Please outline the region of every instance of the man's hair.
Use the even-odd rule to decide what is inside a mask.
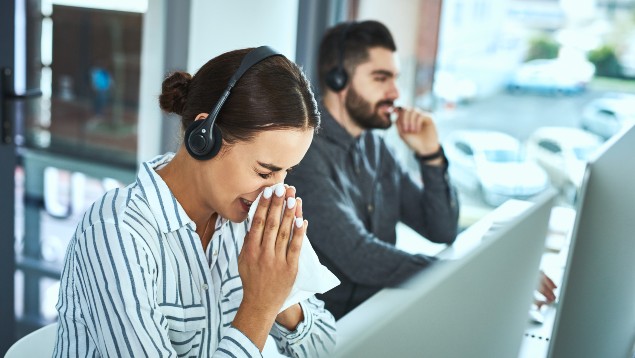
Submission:
[[[340,57],[343,50],[343,65],[348,75],[350,81],[356,67],[360,64],[367,61],[369,57],[369,49],[377,47],[384,48],[396,52],[396,47],[392,35],[386,26],[377,21],[368,20],[368,21],[349,23],[341,23],[327,30],[322,38],[319,49],[318,64],[319,86],[323,94],[326,88],[325,78],[328,72],[339,65]],[[345,37],[342,37],[342,31],[346,31]]]

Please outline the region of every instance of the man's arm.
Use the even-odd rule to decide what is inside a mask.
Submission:
[[[310,150],[305,159],[311,166],[301,165],[288,176],[287,183],[293,185],[297,183],[297,196],[303,198],[303,210],[311,225],[308,235],[314,248],[339,270],[355,283],[379,287],[393,286],[400,283],[431,263],[434,259],[421,255],[413,255],[401,250],[379,239],[366,229],[363,223],[352,208],[352,203],[348,202],[345,195],[319,164],[322,160],[318,154]]]
[[[400,220],[407,225],[432,242],[451,244],[455,241],[458,229],[459,205],[456,192],[450,182],[447,173],[447,165],[428,165],[420,161],[420,170],[423,183],[423,189],[420,184],[415,183],[407,173],[402,172],[400,180]]]
[[[457,234],[458,214],[459,207],[456,194],[450,184],[447,172],[447,160],[443,154],[436,128],[432,115],[414,108],[399,108],[396,125],[399,136],[409,148],[413,150],[419,162],[423,184],[423,189],[412,181],[409,176],[401,171],[400,192],[402,205],[400,217],[403,222],[433,242],[451,244],[455,239]]]

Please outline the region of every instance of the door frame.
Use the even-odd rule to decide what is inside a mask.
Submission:
[[[0,35],[0,87],[0,199],[0,216],[2,224],[2,230],[0,230],[0,286],[3,292],[0,296],[0,318],[5,334],[0,335],[0,356],[3,356],[16,339],[15,294],[15,201],[15,170],[17,162],[13,130],[14,126],[13,118],[9,118],[9,110],[5,102],[13,87],[11,73],[15,65],[15,0],[0,0]]]

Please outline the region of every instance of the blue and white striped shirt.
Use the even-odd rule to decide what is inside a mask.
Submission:
[[[231,325],[243,296],[242,284],[238,271],[238,257],[246,230],[246,222],[235,224],[219,217],[212,240],[204,253],[194,222],[187,215],[155,170],[171,160],[174,154],[167,154],[145,163],[141,166],[136,182],[125,188],[108,192],[89,209],[79,224],[67,250],[62,277],[58,304],[59,320],[55,357],[77,356],[132,357],[261,357],[258,348],[241,332]],[[315,296],[301,303],[304,319],[293,332],[275,323],[270,332],[280,352],[293,357],[325,357],[335,347],[335,320]]]

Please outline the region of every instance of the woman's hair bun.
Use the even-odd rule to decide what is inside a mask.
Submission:
[[[159,98],[159,101],[161,109],[169,113],[174,113],[182,116],[182,114],[186,104],[189,87],[192,77],[189,73],[180,71],[172,73],[166,77],[162,84],[162,92]]]

